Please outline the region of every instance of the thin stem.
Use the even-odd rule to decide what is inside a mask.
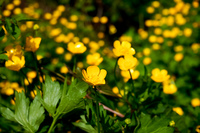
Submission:
[[[99,115],[99,104],[97,94],[97,90],[95,93],[96,105],[97,119],[97,123],[98,133],[100,133],[100,128]],[[96,90],[96,85],[95,88]]]
[[[74,56],[74,60],[73,64],[74,62],[73,67],[73,73],[75,73],[76,69],[76,56]],[[72,83],[74,79],[74,75],[72,78]]]
[[[35,53],[32,52],[32,55],[35,61],[35,68],[37,73],[37,77],[41,88],[42,88],[42,85],[40,81],[39,75],[38,64],[37,59]],[[42,80],[44,81],[42,73],[41,74]],[[41,73],[41,68],[40,71]]]
[[[56,114],[54,118],[53,116],[53,121],[48,131],[48,133],[51,133],[56,122],[59,116],[59,114],[57,114],[57,116]]]

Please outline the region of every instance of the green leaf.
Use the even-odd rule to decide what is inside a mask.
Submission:
[[[15,118],[14,113],[8,108],[4,107],[0,107],[0,112],[1,112],[3,117],[11,121],[16,121]]]
[[[57,109],[57,112],[58,114],[63,113],[67,113],[76,108],[79,108],[83,103],[83,98],[86,94],[86,90],[88,89],[88,84],[82,81],[75,79],[77,80],[74,80],[70,86],[66,95],[62,97],[61,101]],[[65,90],[64,88],[63,90]],[[63,93],[65,93],[64,91]]]
[[[2,59],[7,61],[8,60],[8,56],[4,54],[0,54],[0,59]]]
[[[136,132],[137,133],[162,133],[160,132],[165,133],[172,133],[174,132],[174,128],[172,127],[168,127],[169,123],[170,120],[168,119],[164,116],[160,118],[157,116],[153,116],[155,117],[151,118],[150,115],[142,113],[141,114],[141,115],[139,119],[140,119],[141,126],[140,127]]]
[[[17,122],[23,126],[25,130],[32,133],[37,132],[37,129],[38,131],[40,125],[44,119],[45,118],[44,113],[44,109],[41,105],[41,103],[37,100],[38,94],[35,98],[31,104],[29,108],[29,104],[30,102],[29,100],[25,95],[23,91],[22,92],[22,93],[15,92],[16,102],[15,109],[15,113],[13,113],[10,109],[2,107],[1,108],[2,115],[7,119],[12,121],[16,121]]]
[[[47,111],[53,115],[55,113],[56,107],[60,98],[61,98],[61,94],[60,85],[58,82],[53,82],[50,77],[51,76],[46,75],[45,79],[45,83],[43,85],[43,100],[40,95],[38,98],[39,100],[43,105]]]
[[[88,125],[86,119],[84,115],[81,115],[81,119],[83,119],[78,122],[74,122],[72,123],[73,125],[78,127],[86,132],[91,133],[97,133],[97,132],[89,123]]]
[[[1,26],[0,28],[0,41],[4,38],[5,32],[3,28]]]
[[[21,32],[20,29],[17,24],[17,21],[13,19],[10,19],[6,18],[5,21],[6,22],[5,27],[8,33],[10,34],[16,39],[20,36]]]

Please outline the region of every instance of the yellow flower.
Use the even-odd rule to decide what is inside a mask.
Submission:
[[[24,56],[21,56],[21,58],[17,56],[12,56],[12,60],[9,60],[5,62],[5,67],[6,67],[11,70],[18,71],[22,68],[23,68],[25,63],[25,59]]]
[[[104,24],[108,22],[108,18],[106,16],[102,16],[100,19],[100,21],[103,25]]]
[[[32,36],[28,36],[27,38],[26,36],[26,42],[25,49],[26,51],[30,51],[35,52],[39,47],[41,40],[41,39],[42,38],[38,37],[33,38]]]
[[[94,53],[92,54],[87,55],[86,60],[87,58],[87,64],[91,65],[95,65],[98,66],[103,60],[103,58],[99,56],[101,55],[98,53]]]
[[[170,77],[171,76],[166,74],[168,74],[167,70],[163,69],[164,70],[161,70],[157,68],[156,68],[152,70],[152,74],[151,79],[155,81],[156,82],[163,82],[169,79]]]
[[[67,74],[69,70],[68,70],[67,66],[63,66],[60,68],[60,72],[66,74]]]
[[[130,43],[126,41],[122,41],[121,45],[120,42],[121,41],[116,40],[114,43],[114,47],[113,52],[117,57],[127,55],[125,54],[134,55],[135,53],[135,49],[133,48],[131,48],[131,44]]]
[[[173,112],[174,110],[177,114],[182,115],[185,113],[183,111],[182,108],[178,107],[173,107]]]
[[[195,107],[200,106],[200,99],[198,98],[193,98],[191,101],[192,106]]]
[[[130,72],[129,71],[121,71],[121,74],[124,78],[124,82],[127,82],[130,78],[130,73],[131,71],[131,76],[133,81],[134,80],[138,78],[140,74],[141,73],[137,70],[130,69]]]
[[[151,49],[149,48],[145,48],[143,49],[143,53],[145,56],[149,56],[151,52]]]
[[[16,56],[21,57],[22,56],[22,52],[21,47],[20,45],[16,45],[14,49],[13,46],[9,45],[7,47],[6,46],[4,50],[7,52],[5,53],[8,57],[10,61],[12,58],[12,56]]]
[[[200,126],[199,124],[196,128],[196,132],[199,133],[200,133]]]
[[[134,68],[135,68],[138,63],[138,62],[137,58],[136,58],[131,55],[125,55],[123,59],[123,57],[119,58],[118,63],[120,69],[123,70],[128,70]]]
[[[163,86],[163,92],[166,94],[174,94],[177,90],[177,89],[176,85],[172,83],[173,84],[167,84]]]
[[[182,53],[176,53],[174,57],[174,60],[178,62],[182,60],[184,56]]]
[[[57,54],[63,54],[64,52],[64,48],[62,47],[57,47],[55,51]]]
[[[149,65],[152,61],[153,60],[149,57],[145,57],[143,60],[143,64],[145,65]]]
[[[151,7],[147,7],[146,11],[148,11],[146,12],[150,14],[154,13],[155,9],[154,8],[150,6]]]
[[[84,69],[82,70],[83,80],[89,84],[90,85],[94,86],[98,85],[102,85],[105,84],[105,78],[107,74],[107,71],[103,69],[100,70],[98,66],[89,66],[86,71]]]
[[[80,54],[85,52],[87,48],[86,48],[82,42],[77,42],[75,43],[71,42],[69,43],[68,44],[68,48],[67,48],[71,53],[76,54]]]

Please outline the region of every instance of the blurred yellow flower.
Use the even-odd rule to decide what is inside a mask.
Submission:
[[[192,4],[194,8],[198,8],[199,6],[199,2],[197,1],[193,1]]]
[[[151,79],[155,81],[156,82],[163,82],[169,79],[170,77],[171,76],[166,74],[168,74],[167,70],[163,69],[164,70],[161,70],[157,68],[156,68],[152,70],[152,74]]]
[[[57,29],[52,29],[50,32],[50,36],[54,37],[60,34],[62,31],[60,28],[55,28]]]
[[[58,11],[63,12],[65,11],[65,6],[63,5],[59,5],[57,8]]]
[[[190,37],[192,33],[192,29],[188,28],[185,28],[183,32],[184,36],[189,37]]]
[[[161,46],[159,44],[155,43],[152,45],[152,49],[155,50],[159,50]]]
[[[178,62],[182,60],[184,56],[182,53],[176,53],[174,57],[174,60]]]
[[[193,98],[191,101],[191,105],[194,107],[200,106],[200,99],[198,98]]]
[[[22,49],[20,45],[16,45],[15,48],[11,45],[7,45],[9,46],[6,46],[4,50],[7,52],[5,53],[11,61],[12,57],[12,56],[16,56],[21,57],[22,55],[22,50],[20,49]]]
[[[72,54],[70,53],[66,53],[64,57],[66,61],[70,61],[72,58]]]
[[[152,4],[153,7],[158,8],[160,5],[159,1],[153,1]]]
[[[11,60],[6,61],[5,63],[5,67],[9,69],[14,71],[18,71],[22,68],[23,68],[25,63],[25,59],[24,56],[19,57],[17,56],[12,56]]]
[[[3,16],[7,17],[11,15],[11,11],[9,10],[5,10],[2,12]]]
[[[44,19],[49,20],[52,18],[52,14],[47,12],[47,13],[44,14]]]
[[[28,78],[31,78],[32,79],[36,77],[37,76],[37,72],[35,71],[28,71],[30,72],[26,72],[28,73],[26,74]]]
[[[133,48],[131,48],[131,44],[129,42],[125,41],[123,41],[120,45],[120,41],[116,40],[114,43],[113,54],[114,52],[115,56],[120,57],[118,56],[123,56],[129,54],[130,55],[134,55],[135,53],[135,49]]]
[[[154,13],[155,10],[154,7],[149,6],[150,7],[147,7],[146,11],[148,11],[146,12],[150,14]]]
[[[69,70],[68,70],[67,66],[63,66],[60,68],[60,72],[66,74],[67,74]]]
[[[100,17],[96,16],[92,18],[92,20],[94,23],[98,23],[99,22],[99,18]]]
[[[22,11],[21,8],[15,8],[13,12],[13,13],[17,15],[17,14],[21,14]]]
[[[21,4],[21,0],[13,0],[13,4],[16,6],[19,6]]]
[[[173,111],[174,111],[179,115],[183,115],[184,113],[182,109],[183,108],[177,107],[173,107]]]
[[[92,53],[96,52],[100,47],[98,43],[94,41],[90,41],[89,44],[91,54]]]
[[[84,44],[88,44],[90,41],[91,40],[87,37],[84,37],[82,40],[82,41]]]
[[[82,70],[83,80],[88,83],[88,84],[93,86],[93,87],[97,85],[102,85],[106,83],[105,80],[106,74],[107,76],[107,71],[103,69],[100,70],[98,66],[89,66],[86,71],[84,69]]]
[[[102,16],[100,19],[100,21],[103,25],[104,24],[108,22],[108,18],[106,16]]]
[[[26,36],[26,40],[25,51],[29,51],[36,52],[34,51],[38,50],[41,40],[41,39],[42,38],[38,37],[33,38],[32,36],[28,36],[27,38]]]
[[[200,49],[200,44],[198,43],[193,43],[191,46],[192,50],[196,53],[198,52],[198,49]]]
[[[171,83],[169,84],[164,84],[163,87],[163,92],[166,94],[175,94],[173,93],[177,92],[177,88],[175,84]]]
[[[149,57],[145,57],[143,60],[143,64],[145,65],[149,65],[152,61],[153,60]]]
[[[149,48],[145,48],[143,49],[143,53],[145,56],[149,56],[151,52],[151,49]]]
[[[87,48],[86,48],[82,42],[77,42],[75,43],[71,42],[69,43],[68,44],[68,48],[67,48],[71,53],[76,54],[80,54],[85,52]]]
[[[199,124],[196,128],[196,132],[199,133],[200,133],[200,126]]]
[[[78,20],[78,16],[76,15],[71,15],[70,17],[70,21],[73,21],[74,22]]]
[[[103,60],[103,58],[99,56],[101,55],[98,53],[95,53],[87,55],[86,60],[87,58],[87,64],[92,65],[98,66]]]
[[[119,68],[122,70],[127,70],[135,68],[138,63],[138,62],[137,58],[136,58],[131,55],[125,55],[124,57],[120,57],[118,61]]]
[[[127,82],[130,78],[130,74],[131,72],[131,76],[132,80],[134,80],[138,78],[140,74],[140,72],[138,70],[130,69],[130,71],[123,71],[125,70],[121,71],[122,78],[123,76],[124,78],[124,82]]]
[[[55,51],[56,51],[57,55],[58,53],[59,55],[64,53],[64,48],[62,47],[57,47]]]
[[[77,67],[78,67],[82,69],[84,66],[83,62],[79,61],[81,62],[77,62]]]
[[[109,32],[111,35],[116,33],[117,31],[116,27],[114,25],[110,25],[109,28]]]
[[[155,43],[157,39],[158,38],[154,35],[149,36],[149,39],[148,39],[150,43]]]
[[[175,46],[174,49],[175,52],[181,52],[183,50],[183,46],[181,45],[177,45],[179,46]]]

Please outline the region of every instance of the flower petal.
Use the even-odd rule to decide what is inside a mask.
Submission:
[[[105,78],[107,74],[107,71],[103,69],[101,69],[99,76],[100,81],[101,80]]]
[[[100,70],[99,67],[95,66],[89,66],[87,69],[87,73],[88,77],[91,77],[99,75]]]

